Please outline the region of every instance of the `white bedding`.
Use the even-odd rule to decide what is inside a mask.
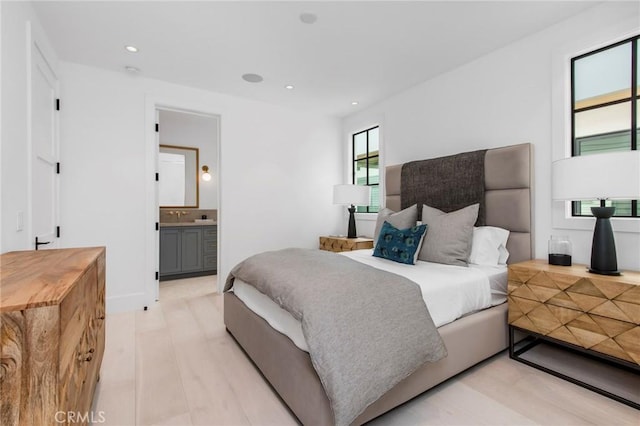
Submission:
[[[419,285],[426,305],[436,326],[439,327],[472,312],[502,303],[506,300],[507,280],[507,266],[498,267],[473,265],[466,267],[440,264],[418,261],[416,265],[406,265],[371,256],[373,250],[357,250],[341,254],[368,265],[406,277]],[[308,351],[300,322],[265,295],[246,283],[236,278],[233,289],[235,294],[248,308],[268,322],[273,328],[289,337],[299,349]]]

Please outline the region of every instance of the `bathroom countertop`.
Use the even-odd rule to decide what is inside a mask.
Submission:
[[[182,227],[203,226],[210,226],[217,225],[217,221],[210,220],[212,221],[192,222],[162,222],[160,223],[160,227]]]

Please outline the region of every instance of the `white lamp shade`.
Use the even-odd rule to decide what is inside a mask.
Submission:
[[[334,186],[333,195],[333,203],[343,205],[355,205],[364,206],[369,205],[371,189],[369,186],[355,185],[341,184]]]
[[[584,200],[607,199],[629,200],[640,198],[640,151],[619,152],[589,155],[573,157],[556,161],[552,165],[552,199],[557,200]]]

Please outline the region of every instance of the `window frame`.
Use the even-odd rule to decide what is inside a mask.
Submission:
[[[381,174],[380,170],[381,166],[380,155],[380,125],[378,124],[356,132],[351,133],[351,159],[350,163],[351,169],[351,184],[358,185],[356,179],[357,163],[365,158],[367,171],[366,176],[366,186],[378,188],[378,192],[380,195],[381,185]],[[363,134],[363,132],[366,136],[366,154],[364,158],[356,158],[356,136]],[[371,152],[369,148],[369,132],[378,128],[378,150],[376,155],[370,155]],[[370,175],[369,171],[370,167],[369,163],[372,158],[378,158],[378,183],[369,183]],[[366,206],[366,211],[361,211],[356,209],[356,213],[363,214],[377,214],[381,207],[380,199],[377,207],[372,206],[370,199],[370,204]],[[356,206],[355,208],[362,207],[364,206]],[[371,208],[374,207],[375,211]]]
[[[558,44],[551,50],[551,137],[550,162],[545,162],[545,150],[536,150],[536,188],[550,188],[546,196],[536,200],[538,217],[546,209],[551,209],[551,230],[557,230],[582,231],[589,232],[589,239],[592,234],[595,222],[595,217],[577,216],[571,216],[571,202],[552,201],[550,192],[551,182],[551,162],[571,157],[571,78],[570,59],[584,53],[592,52],[597,49],[638,35],[637,17],[630,17],[599,28],[598,32],[584,32],[579,35]],[[626,218],[612,217],[611,222],[616,234],[623,233],[640,234],[640,220]]]
[[[570,157],[579,156],[578,149],[579,140],[599,136],[618,134],[628,132],[625,130],[615,131],[598,135],[591,135],[576,139],[576,114],[584,112],[626,103],[630,103],[630,151],[638,150],[638,135],[640,131],[638,127],[638,104],[640,100],[640,94],[638,88],[638,51],[640,44],[640,33],[632,36],[571,57],[570,62],[570,137]],[[631,78],[629,95],[623,98],[582,107],[576,108],[575,95],[575,63],[580,60],[629,43],[631,56]],[[593,214],[582,214],[582,201],[571,201],[570,213],[571,217],[593,217]],[[614,218],[640,219],[640,212],[638,208],[638,200],[631,200],[630,215],[615,215]],[[611,205],[611,201],[607,201],[605,205]]]

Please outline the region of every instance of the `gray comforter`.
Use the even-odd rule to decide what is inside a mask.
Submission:
[[[446,349],[425,305],[418,286],[406,278],[371,267],[337,254],[318,250],[287,249],[255,255],[238,264],[230,273],[225,285],[225,291],[231,290],[235,277],[252,285],[300,320],[311,359],[330,401],[336,425],[348,425],[369,405],[426,362],[438,360],[446,356]]]

